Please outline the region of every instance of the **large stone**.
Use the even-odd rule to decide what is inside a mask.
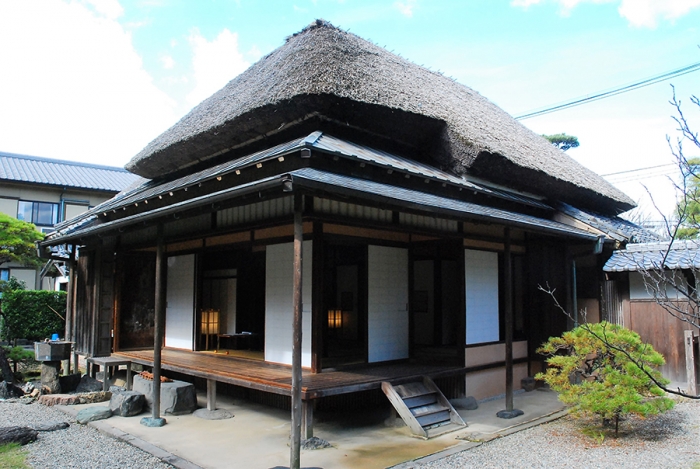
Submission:
[[[75,373],[73,374],[59,377],[59,381],[61,390],[61,392],[66,393],[72,392],[76,390],[81,381],[81,373]]]
[[[527,392],[530,392],[534,390],[536,386],[536,380],[532,377],[528,376],[528,377],[521,379],[521,385],[523,389]]]
[[[128,417],[140,414],[143,410],[145,401],[145,397],[143,394],[136,391],[124,391],[117,393],[113,393],[110,402],[109,406],[113,414],[125,417]]]
[[[11,443],[17,443],[24,445],[36,440],[38,435],[37,431],[29,427],[19,426],[13,426],[9,427],[4,427],[0,428],[0,445]]]
[[[80,404],[85,404],[101,402],[109,401],[111,399],[112,393],[108,391],[98,391],[81,393],[77,395]]]
[[[42,389],[52,394],[61,393],[60,379],[59,381],[61,362],[59,361],[46,361],[41,363],[41,383]]]
[[[478,409],[478,403],[476,399],[472,396],[467,396],[469,397],[455,399],[451,399],[450,402],[455,409],[466,410],[474,410]]]
[[[103,391],[103,383],[87,375],[83,375],[80,382],[76,389],[76,392],[81,393]]]
[[[50,432],[62,429],[66,429],[70,426],[68,422],[60,421],[53,421],[32,425],[29,427],[33,429],[40,432]]]
[[[25,394],[23,390],[19,387],[13,384],[6,381],[0,381],[0,399],[9,399],[21,397]]]
[[[112,412],[110,408],[101,406],[96,406],[83,409],[79,411],[76,417],[76,421],[80,424],[86,424],[90,422],[99,420],[106,419],[112,416]]]
[[[160,414],[180,415],[192,413],[197,408],[196,391],[193,384],[177,380],[170,382],[161,383],[160,402]],[[151,411],[153,403],[153,390],[154,382],[143,378],[138,375],[134,377],[133,386],[133,390],[138,392],[144,395],[146,400],[146,408]]]
[[[42,404],[47,406],[62,405],[74,405],[79,403],[80,399],[78,395],[64,394],[48,394],[40,396],[38,400],[39,404]]]

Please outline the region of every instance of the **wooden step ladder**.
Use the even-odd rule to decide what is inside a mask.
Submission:
[[[466,424],[432,380],[423,376],[421,381],[410,382],[394,386],[388,382],[382,382],[382,389],[397,412],[411,430],[414,435],[427,439],[464,428]]]

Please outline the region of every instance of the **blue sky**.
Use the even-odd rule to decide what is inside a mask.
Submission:
[[[461,0],[292,0],[288,1],[156,0],[0,0],[0,151],[4,151],[122,166],[150,141],[202,100],[316,18],[323,18],[416,63],[441,72],[478,91],[511,114],[519,114],[630,83],[700,61],[700,0]],[[521,122],[540,134],[564,132],[578,136],[582,146],[568,154],[600,174],[672,163],[665,135],[675,136],[670,84],[685,103],[691,94],[700,94],[700,71],[616,97]],[[631,174],[634,180],[620,182],[622,175],[610,179],[642,204],[642,212],[657,219],[640,183],[646,183],[666,212],[673,206],[673,192],[666,177],[675,171],[670,166],[658,170]],[[700,123],[697,112],[686,106],[691,118]],[[651,173],[657,177],[639,179]]]

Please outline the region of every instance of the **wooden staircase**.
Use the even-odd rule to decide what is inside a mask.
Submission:
[[[388,382],[382,382],[382,389],[400,416],[411,430],[414,435],[427,439],[464,428],[466,424],[431,379],[427,377],[422,377],[422,381],[411,382],[394,386]]]

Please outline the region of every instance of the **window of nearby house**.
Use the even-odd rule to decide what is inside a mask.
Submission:
[[[19,201],[17,219],[33,223],[39,226],[50,226],[54,225],[58,222],[59,206],[57,203],[43,202]]]

